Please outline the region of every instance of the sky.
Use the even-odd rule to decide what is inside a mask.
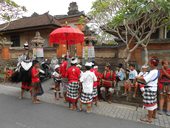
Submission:
[[[52,15],[56,15],[67,14],[69,5],[69,3],[73,2],[77,2],[78,7],[79,11],[84,11],[86,15],[90,10],[92,5],[92,2],[96,0],[13,0],[14,1],[18,4],[22,6],[25,6],[28,11],[23,15],[28,16],[30,16],[33,12],[37,12],[38,14],[42,14],[48,11]]]

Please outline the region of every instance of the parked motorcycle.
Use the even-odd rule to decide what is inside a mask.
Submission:
[[[42,63],[41,61],[40,68],[40,74],[39,74],[41,82],[42,82],[51,78],[51,69],[49,64],[45,61],[43,61]]]
[[[57,57],[53,57],[51,60],[50,67],[52,72],[56,71],[55,70],[55,66],[58,64],[58,60]]]

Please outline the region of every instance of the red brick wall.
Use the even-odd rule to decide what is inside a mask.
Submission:
[[[149,44],[148,47],[149,57],[153,56],[157,56],[160,60],[166,59],[170,61],[170,40],[155,40],[154,42]],[[132,53],[131,61],[136,61],[136,63],[140,65],[140,66],[144,64],[144,51],[142,47],[138,48]]]

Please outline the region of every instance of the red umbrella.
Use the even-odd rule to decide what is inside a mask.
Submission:
[[[80,43],[83,43],[84,41],[84,36],[83,31],[82,33],[79,29],[73,28],[69,26],[66,26],[56,29],[50,33],[50,35],[49,39],[50,43],[62,44],[66,44],[68,48],[68,44],[69,45]]]

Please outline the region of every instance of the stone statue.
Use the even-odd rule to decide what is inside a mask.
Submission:
[[[44,56],[44,52],[43,47],[45,42],[44,38],[41,37],[39,32],[36,32],[36,34],[34,38],[33,38],[31,42],[33,49],[32,47],[33,53],[33,58],[38,58],[36,59],[42,60]]]
[[[40,36],[40,32],[36,32],[36,34],[34,38],[33,38],[31,42],[33,47],[38,47],[42,48],[44,44],[45,40]]]
[[[7,46],[11,46],[13,43],[7,40],[6,37],[0,36],[0,46],[3,47]]]

